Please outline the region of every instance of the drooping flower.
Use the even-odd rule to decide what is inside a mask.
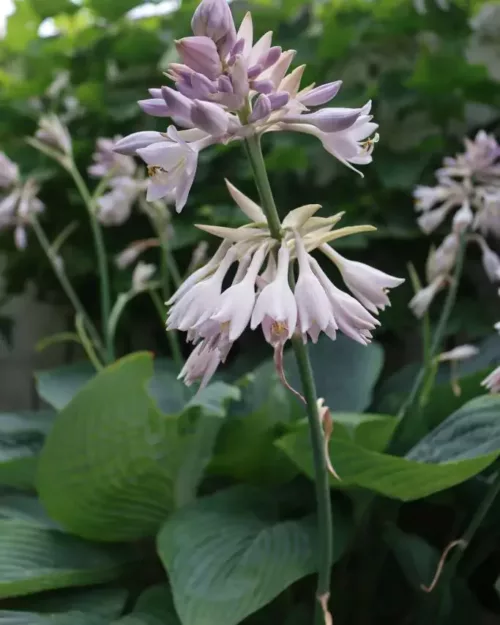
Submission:
[[[14,185],[19,182],[19,170],[17,164],[10,160],[4,152],[0,152],[0,188],[8,188]]]
[[[132,177],[136,172],[137,166],[133,158],[129,156],[117,153],[115,148],[121,137],[115,137],[114,139],[106,138],[98,138],[96,144],[96,150],[93,156],[94,163],[88,168],[88,172],[91,176],[99,178],[109,177],[126,176]]]
[[[316,249],[322,251],[325,244],[340,237],[373,229],[367,226],[334,229],[342,215],[324,218],[315,216],[320,205],[308,205],[292,210],[282,223],[282,241],[278,241],[271,236],[262,209],[228,182],[232,197],[245,214],[253,221],[239,229],[207,225],[197,227],[220,238],[224,241],[213,259],[189,277],[169,301],[170,308],[166,327],[188,332],[188,338],[196,347],[181,376],[189,381],[201,377],[206,384],[219,364],[224,361],[232,345],[248,325],[253,329],[261,326],[265,339],[274,347],[275,354],[282,355],[284,343],[295,333],[316,342],[322,331],[334,340],[338,329],[365,346],[372,339],[372,332],[380,323],[371,315],[362,299],[358,300],[337,288],[329,279],[310,253]],[[378,281],[370,297],[382,307],[382,290],[397,286],[402,281],[381,272],[373,274],[364,264],[360,275],[375,275]],[[231,285],[224,289],[224,281],[233,263],[239,264]],[[289,274],[293,270],[298,261],[298,279],[294,290],[290,287]]]
[[[132,277],[132,287],[133,291],[138,292],[145,290],[148,286],[150,280],[156,271],[156,266],[153,264],[146,263],[142,261],[139,261],[136,266],[133,272]]]

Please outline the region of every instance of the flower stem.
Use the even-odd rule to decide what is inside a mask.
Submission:
[[[72,305],[76,313],[81,317],[88,329],[95,347],[102,351],[102,344],[97,330],[68,278],[64,269],[58,262],[51,245],[45,233],[36,216],[32,214],[31,219],[31,224],[40,244],[46,255],[51,265],[54,272],[60,283],[62,288]]]
[[[312,368],[307,348],[303,343],[300,337],[293,337],[292,342],[302,384],[303,393],[306,403],[314,465],[318,516],[318,579],[315,612],[315,625],[326,625],[327,620],[322,603],[326,607],[330,591],[330,582],[333,541],[328,469],[325,453],[324,433],[317,404],[317,395]],[[268,177],[262,152],[259,138],[254,135],[245,140],[247,152],[251,163],[263,210],[266,215],[270,232],[275,239],[281,240],[281,225]]]
[[[105,337],[106,349],[106,361],[109,363],[114,361],[114,347],[112,338],[108,330],[108,323],[111,311],[111,298],[109,278],[109,272],[102,230],[95,213],[95,201],[98,196],[92,197],[82,177],[75,164],[72,162],[68,169],[83,200],[87,209],[94,241],[94,245],[96,252],[99,271],[100,285],[101,323],[103,336]]]
[[[324,433],[317,405],[317,397],[313,373],[307,348],[300,337],[296,336],[291,339],[301,379],[303,394],[306,401],[309,424],[310,439],[313,454],[315,477],[315,483],[318,513],[318,532],[319,536],[318,549],[318,570],[317,599],[315,623],[323,625],[326,621],[323,611],[319,602],[320,598],[328,599],[330,591],[330,585],[331,565],[333,549],[333,530],[330,497],[329,474],[324,449]]]
[[[246,149],[251,165],[261,201],[262,207],[266,215],[270,232],[275,239],[281,240],[281,225],[267,173],[263,156],[259,137],[253,135],[245,140]]]
[[[409,410],[414,404],[422,388],[427,388],[426,382],[433,372],[432,365],[441,348],[445,330],[455,303],[464,263],[466,244],[466,233],[462,233],[458,250],[455,269],[442,311],[427,355],[427,359],[424,363],[415,379],[407,399],[398,413],[399,422],[390,444],[389,453],[398,454],[403,452],[408,443],[412,444],[411,433],[413,423],[413,414]]]

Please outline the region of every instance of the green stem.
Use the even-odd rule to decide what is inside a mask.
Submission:
[[[413,414],[408,410],[414,405],[415,401],[427,379],[432,373],[432,362],[440,351],[446,327],[455,303],[463,268],[466,246],[466,233],[462,233],[458,250],[455,269],[440,317],[439,321],[433,336],[428,355],[428,359],[421,368],[415,380],[408,397],[398,414],[399,422],[391,441],[388,452],[394,454],[402,453],[407,442],[411,442],[411,432],[413,424]]]
[[[315,609],[315,625],[324,625],[327,621],[320,603],[320,598],[327,601],[330,591],[330,584],[333,537],[329,484],[329,476],[327,463],[325,455],[325,445],[324,434],[317,404],[317,396],[311,364],[307,348],[303,343],[300,337],[293,337],[292,342],[298,366],[304,396],[306,403],[315,473],[315,481],[318,515],[318,579]],[[268,177],[262,152],[259,138],[255,136],[245,139],[247,152],[251,163],[255,181],[261,201],[261,205],[266,216],[271,235],[277,240],[281,240],[281,225]]]
[[[43,229],[36,216],[32,215],[31,220],[31,224],[40,244],[48,259],[54,272],[57,277],[62,288],[72,305],[75,311],[82,319],[90,332],[94,345],[100,350],[102,350],[102,343],[99,334],[67,276],[63,267],[59,264],[49,241]]]
[[[292,342],[301,380],[304,397],[306,401],[309,424],[310,439],[313,455],[315,478],[315,484],[318,512],[318,528],[319,542],[318,553],[319,557],[318,566],[317,600],[323,597],[328,597],[330,592],[331,572],[331,565],[333,549],[333,529],[330,499],[329,475],[324,448],[324,433],[317,405],[317,397],[312,368],[307,348],[300,337],[294,335]],[[326,622],[323,612],[319,603],[316,606],[315,624],[322,624]]]
[[[184,360],[180,346],[179,335],[176,330],[169,330],[166,332],[173,359],[178,369],[181,370],[184,364]],[[156,291],[150,290],[150,295],[154,305],[163,324],[165,323],[165,307]]]
[[[72,162],[68,170],[71,175],[86,206],[90,222],[97,258],[100,280],[101,327],[106,344],[106,359],[108,363],[113,362],[114,358],[114,345],[108,331],[108,323],[111,311],[111,297],[109,277],[109,272],[104,241],[101,227],[97,219],[95,209],[95,201],[97,197],[92,197],[82,177],[75,164]]]
[[[258,190],[262,207],[266,215],[271,236],[278,240],[281,240],[281,225],[267,173],[260,143],[260,137],[253,135],[245,140],[246,149],[251,165],[254,177]]]

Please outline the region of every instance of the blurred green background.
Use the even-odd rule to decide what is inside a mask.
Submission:
[[[357,107],[372,98],[381,137],[375,151],[373,164],[363,169],[364,179],[339,164],[311,137],[283,133],[264,137],[264,149],[278,205],[283,212],[304,203],[322,203],[324,213],[347,211],[342,225],[376,224],[378,232],[349,238],[342,254],[369,262],[396,275],[407,277],[407,262],[413,262],[421,274],[430,242],[416,227],[411,193],[415,183],[433,184],[433,172],[444,156],[460,150],[463,135],[473,135],[480,127],[494,133],[500,129],[500,2],[453,0],[447,8],[430,0],[424,3],[410,0],[257,0],[252,3],[236,0],[231,4],[238,24],[246,10],[252,9],[257,36],[272,28],[279,46],[298,50],[294,64],[308,64],[303,84],[341,79],[345,83],[334,104]],[[89,231],[82,208],[66,173],[25,143],[25,137],[34,133],[40,111],[55,111],[68,121],[80,170],[86,172],[96,139],[147,129],[164,129],[168,121],[144,115],[135,101],[148,97],[147,89],[168,83],[162,73],[175,57],[174,40],[190,33],[189,21],[197,0],[143,5],[136,0],[16,0],[0,44],[0,148],[21,165],[23,175],[34,172],[42,184],[41,198],[48,207],[42,221],[52,237],[71,221],[82,222],[64,247],[66,268],[89,307],[97,313],[97,286]],[[256,196],[242,150],[235,144],[204,151],[187,208],[173,221],[175,233],[172,243],[180,267],[187,268],[195,244],[205,235],[192,228],[193,222],[233,223],[240,218],[228,199],[222,180],[224,175],[248,194]],[[489,334],[498,314],[495,289],[484,281],[481,268],[471,255],[450,332],[461,328],[468,341]],[[7,252],[7,295],[22,291],[27,280],[34,280],[41,298],[64,302],[47,264],[33,238],[25,253],[15,251],[11,232],[0,232],[0,249]],[[409,281],[392,296],[392,308],[383,315],[383,329],[376,336],[401,359],[416,325],[406,306],[412,293]],[[125,225],[105,230],[110,257],[121,250],[131,241],[151,234],[145,217],[137,212]],[[151,323],[158,325],[145,300],[132,306],[127,323],[151,316]],[[128,285],[129,274],[114,270],[113,285],[117,293]],[[476,307],[479,294],[485,306]]]

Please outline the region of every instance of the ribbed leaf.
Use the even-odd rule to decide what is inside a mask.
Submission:
[[[344,488],[350,486],[362,487],[396,499],[407,501],[415,500],[440,491],[460,483],[479,473],[496,459],[500,452],[500,446],[488,452],[481,448],[474,449],[473,445],[469,445],[470,452],[458,458],[451,458],[438,464],[417,461],[415,452],[406,458],[397,457],[371,450],[345,438],[341,428],[334,429],[330,446],[330,459],[341,479],[341,483],[332,477],[330,482],[333,487]],[[312,478],[313,472],[313,463],[307,428],[307,424],[302,424],[296,431],[283,437],[277,443],[304,472]],[[468,447],[467,435],[459,444]]]
[[[98,616],[106,617],[108,621],[119,617],[123,610],[127,597],[127,591],[122,588],[111,588],[104,587],[88,589],[66,589],[55,592],[39,594],[31,597],[22,597],[22,608],[37,613],[48,613],[83,612]]]
[[[41,448],[45,437],[50,428],[54,418],[54,413],[46,411],[38,412],[12,413],[0,413],[0,485],[23,489],[33,489],[37,463],[37,455]]]
[[[76,611],[51,615],[47,615],[29,612],[19,611],[0,610],[0,625],[108,625],[109,621],[102,617],[97,615]]]
[[[179,625],[179,620],[174,607],[170,590],[166,585],[158,585],[149,588],[143,592],[137,601],[131,614],[125,616],[118,620],[113,622],[113,625]]]
[[[58,410],[64,408],[76,394],[95,374],[94,368],[88,362],[81,362],[54,369],[36,373],[37,390],[41,398],[50,405]]]
[[[365,347],[358,344],[343,335],[339,335],[334,343],[327,337],[323,335],[316,344],[311,345],[309,350],[319,397],[324,398],[327,405],[336,410],[346,412],[361,412],[367,408],[371,402],[373,390],[381,371],[383,363],[383,350],[378,344],[373,343]],[[296,363],[292,353],[288,352],[285,356],[285,367],[288,376],[293,386],[300,390],[301,386]]]
[[[50,515],[73,533],[90,539],[114,541],[129,540],[154,534],[177,500],[181,503],[191,500],[210,456],[212,444],[222,421],[224,403],[235,396],[235,388],[222,384],[212,385],[189,404],[181,415],[162,415],[146,390],[153,373],[152,355],[141,353],[122,359],[93,378],[58,415],[40,458],[38,484],[40,496]]]
[[[316,532],[314,518],[290,521],[279,521],[272,501],[257,491],[237,487],[199,500],[190,506],[176,512],[167,520],[158,537],[158,551],[169,576],[176,608],[183,625],[235,625],[269,602],[295,581],[315,571],[316,567],[316,554],[315,550]],[[345,533],[339,526],[336,558],[342,550]]]
[[[407,454],[407,458],[421,462],[433,463],[454,462],[500,452],[500,397],[493,395],[486,395],[471,400],[449,416],[435,429],[425,437]]]
[[[47,514],[40,502],[36,497],[22,494],[5,494],[0,497],[0,518],[9,519],[16,519],[46,528],[61,529]]]
[[[0,521],[0,598],[19,596],[46,590],[101,582],[113,579],[122,573],[125,565],[131,558],[130,552],[120,547],[103,547],[94,545],[52,529],[45,529],[32,524],[10,519]]]

